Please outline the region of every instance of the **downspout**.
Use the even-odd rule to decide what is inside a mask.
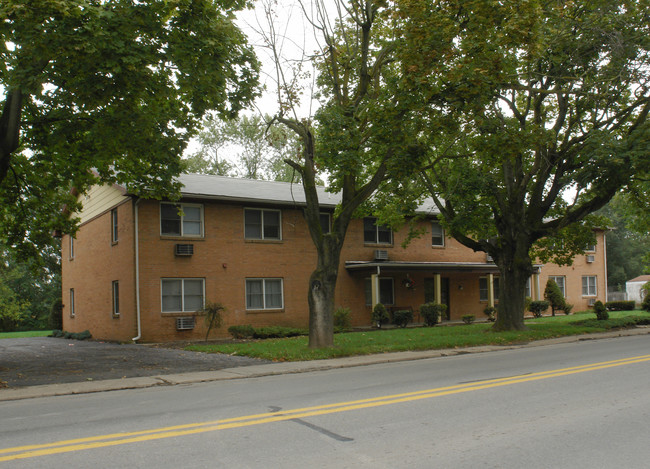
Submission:
[[[138,205],[142,199],[139,198],[135,203],[135,213],[134,217],[135,221],[134,245],[135,249],[135,282],[136,304],[137,335],[138,336],[132,338],[133,343],[137,341],[141,338],[141,320],[140,297],[139,268],[139,218]]]
[[[608,268],[607,263],[606,242],[606,234],[604,230],[603,233],[603,255],[604,261],[605,279],[604,277],[605,283],[605,300],[606,304],[609,301],[608,296]],[[625,298],[627,301],[627,296]]]

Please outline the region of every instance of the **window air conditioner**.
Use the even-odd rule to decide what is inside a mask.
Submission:
[[[491,263],[493,263],[494,262],[493,257],[489,254],[486,253],[486,262]]]
[[[587,263],[593,263],[595,260],[595,256],[593,255],[587,255],[586,258]]]
[[[181,330],[189,330],[194,329],[195,325],[195,321],[193,316],[188,316],[190,317],[180,317],[176,319],[176,329],[180,331]]]
[[[374,255],[375,261],[388,261],[388,251],[384,250],[375,250],[375,257]]]
[[[178,256],[192,256],[194,252],[193,245],[194,244],[175,244],[175,255]]]

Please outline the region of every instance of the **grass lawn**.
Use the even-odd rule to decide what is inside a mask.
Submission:
[[[48,336],[52,334],[52,330],[47,330],[45,331],[32,331],[10,332],[0,332],[0,339],[11,338],[36,337],[44,337]]]
[[[625,312],[610,312],[610,321],[596,321],[593,313],[579,313],[569,316],[560,316],[526,320],[528,331],[512,332],[491,332],[491,324],[482,323],[478,324],[379,330],[335,334],[334,347],[327,349],[308,349],[308,337],[297,337],[285,339],[272,339],[223,344],[195,344],[187,346],[186,350],[254,357],[276,361],[300,361],[400,351],[446,349],[450,348],[485,345],[506,345],[556,337],[606,331],[611,328],[620,327],[622,319],[629,316],[643,317],[650,321],[650,313],[642,311],[629,311]],[[594,318],[583,325],[575,325],[569,323]]]

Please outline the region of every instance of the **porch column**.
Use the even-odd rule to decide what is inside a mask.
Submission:
[[[375,307],[379,302],[379,275],[377,274],[372,274],[371,277],[371,305],[373,311]]]
[[[441,275],[437,273],[435,274],[434,275],[434,301],[439,304],[441,303]]]
[[[490,307],[494,307],[494,276],[492,273],[488,273],[488,306]]]
[[[534,273],[532,276],[531,282],[531,286],[534,291],[533,297],[534,301],[538,301],[541,300],[540,282],[540,278],[539,273]]]

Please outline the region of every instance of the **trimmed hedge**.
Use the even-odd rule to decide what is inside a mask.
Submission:
[[[408,323],[413,321],[413,311],[409,310],[398,310],[393,312],[393,324],[399,327],[406,327]]]
[[[635,301],[631,300],[632,301],[611,301],[605,303],[605,307],[610,311],[629,311],[634,310],[635,306]]]
[[[52,337],[69,339],[78,340],[86,340],[92,338],[92,334],[87,330],[77,333],[64,331],[57,329],[53,330],[51,335]]]
[[[272,326],[256,328],[250,325],[238,325],[234,326],[229,326],[228,331],[234,339],[258,339],[281,338],[294,337],[299,336],[308,335],[308,331],[302,329],[278,326]]]

